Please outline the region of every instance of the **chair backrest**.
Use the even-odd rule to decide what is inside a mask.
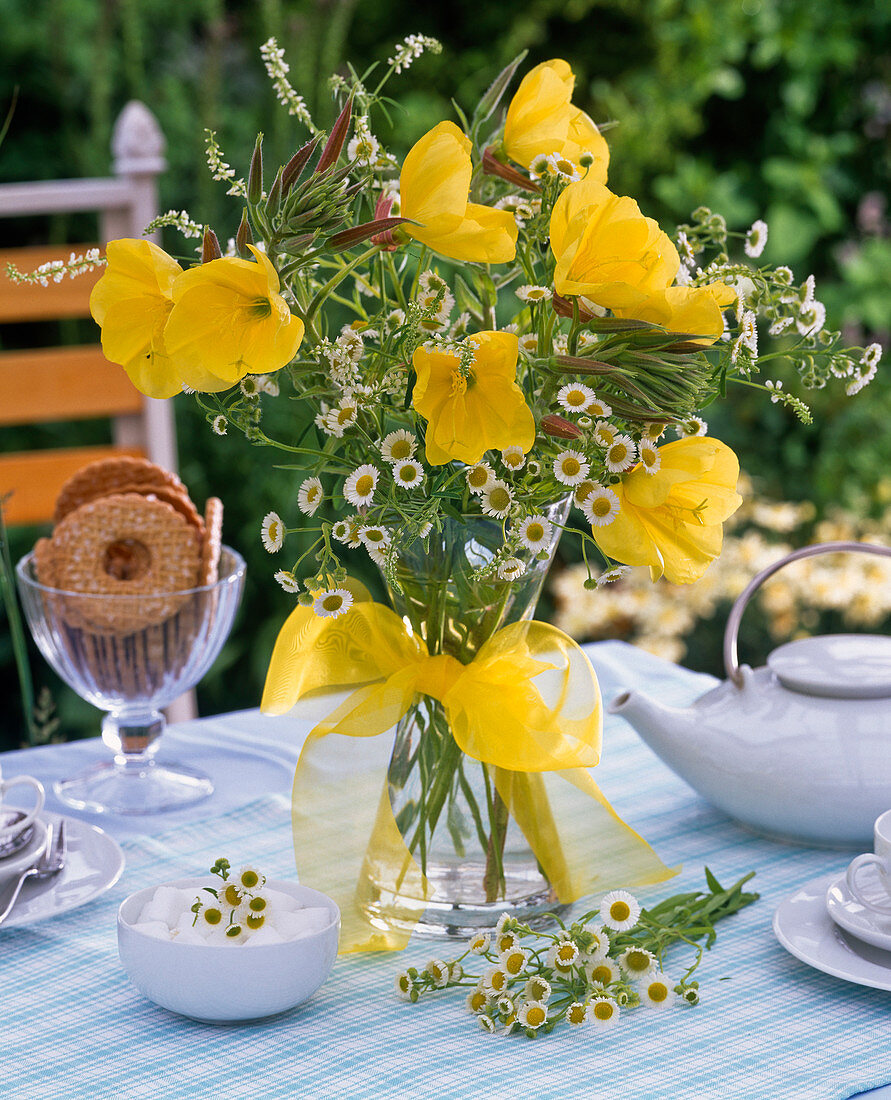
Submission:
[[[0,350],[0,428],[7,426],[105,418],[112,420],[111,442],[107,445],[43,450],[0,454],[0,497],[11,493],[4,510],[9,525],[41,524],[50,520],[59,488],[70,475],[90,461],[116,453],[144,455],[168,469],[176,470],[177,456],[171,403],[147,399],[134,389],[122,368],[105,360],[98,342],[89,345]],[[7,261],[28,272],[48,261],[68,258],[118,237],[142,237],[144,228],[157,214],[157,176],[165,167],[165,140],[153,115],[144,104],[134,101],[124,107],[113,132],[114,177],[0,185],[0,219],[90,211],[98,215],[98,241],[52,248],[0,249],[0,334],[11,331],[5,326],[89,317],[89,295],[103,269],[43,286],[9,281],[5,274]]]

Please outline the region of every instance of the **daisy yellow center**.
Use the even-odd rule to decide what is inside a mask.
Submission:
[[[275,541],[279,538],[280,532],[280,524],[276,521],[270,521],[268,528],[268,535],[271,540]]]
[[[316,486],[311,486],[307,491],[306,498],[309,503],[315,502],[320,497],[320,489]]]
[[[597,1019],[604,1020],[610,1019],[614,1013],[614,1009],[612,1005],[605,1001],[598,1001],[593,1006],[593,1013]]]
[[[376,543],[382,542],[384,539],[384,533],[379,529],[371,529],[364,532],[364,536],[367,542]]]
[[[545,1010],[541,1007],[537,1005],[533,1005],[527,1010],[526,1021],[529,1026],[535,1027],[541,1025],[544,1021],[546,1017]]]
[[[576,408],[585,406],[585,395],[582,391],[572,390],[566,396],[567,405],[568,404]]]
[[[662,1002],[666,1000],[668,996],[668,989],[663,983],[654,983],[649,987],[648,991],[650,999],[657,1002]]]
[[[370,141],[364,139],[359,142],[356,150],[357,156],[363,159],[367,159],[371,157],[375,151]]]
[[[627,459],[628,453],[628,449],[626,445],[622,443],[617,443],[612,446],[609,451],[609,458],[612,463],[622,463]]]
[[[266,900],[260,897],[256,897],[251,899],[248,906],[251,911],[256,912],[262,912],[266,907]]]
[[[650,448],[645,448],[641,453],[641,457],[644,464],[648,466],[653,464],[656,458],[656,452]]]
[[[222,918],[222,914],[220,910],[215,908],[209,908],[204,911],[204,918],[206,922],[211,925],[215,925],[219,924]]]
[[[593,514],[599,517],[604,517],[610,513],[611,509],[610,502],[604,498],[600,498],[593,503],[591,509]]]
[[[418,471],[416,467],[411,464],[406,464],[399,468],[400,476],[405,480],[413,480],[417,475]]]
[[[574,1024],[582,1023],[585,1018],[585,1011],[584,1006],[578,1005],[574,1005],[569,1008],[568,1017],[569,1021]]]
[[[490,495],[490,505],[496,510],[500,511],[505,509],[509,506],[511,498],[509,492],[505,489],[497,486]]]
[[[492,989],[500,992],[506,987],[507,979],[507,975],[501,971],[497,971],[492,975],[491,982]]]
[[[485,994],[479,991],[471,995],[471,1006],[476,1012],[485,1006],[487,1002]]]
[[[488,480],[488,473],[483,467],[476,467],[470,471],[468,478],[468,482],[471,487],[478,488],[484,487]]]
[[[576,956],[576,952],[571,945],[565,945],[558,949],[556,957],[558,965],[571,965]]]
[[[544,527],[539,523],[532,523],[527,528],[526,534],[528,539],[535,542],[542,540],[544,536]]]
[[[371,475],[367,474],[358,477],[355,488],[358,496],[365,496],[370,495],[374,488],[374,479]]]
[[[594,490],[593,482],[587,481],[577,487],[575,491],[575,500],[580,504],[585,502]]]
[[[240,894],[236,886],[231,884],[226,887],[224,894],[224,898],[227,903],[233,907],[238,905],[240,901]]]
[[[563,459],[561,464],[563,473],[571,477],[577,476],[581,469],[579,460],[571,456]]]
[[[468,379],[457,370],[453,370],[451,374],[451,380],[450,395],[454,397],[463,395],[466,391],[468,387]]]
[[[400,439],[394,442],[390,450],[392,457],[396,459],[403,459],[408,458],[411,452],[411,447],[409,441],[404,439]]]
[[[246,918],[245,922],[250,929],[255,930],[261,928],[265,922],[265,916],[261,914],[249,914]]]
[[[330,594],[322,600],[322,606],[325,611],[332,612],[337,612],[343,607],[343,597],[337,594]]]
[[[536,288],[537,289],[531,289],[527,292],[527,296],[528,300],[533,301],[537,301],[541,300],[544,296],[544,292],[540,289]]]
[[[411,978],[406,974],[401,974],[398,979],[398,984],[399,988],[402,993],[409,993],[411,986]]]
[[[251,889],[257,886],[259,881],[259,877],[255,871],[245,871],[241,876],[241,884],[246,888]]]
[[[625,922],[630,916],[631,912],[630,907],[627,902],[621,900],[614,901],[610,907],[610,915],[613,920],[619,922]]]
[[[512,952],[506,959],[504,964],[507,971],[513,975],[517,975],[522,970],[525,959],[521,952]]]
[[[355,411],[351,408],[344,408],[337,411],[337,420],[338,424],[348,424],[355,418]]]
[[[650,965],[650,960],[648,956],[642,952],[634,951],[630,951],[626,957],[626,965],[629,970],[640,971],[644,971],[648,969]]]
[[[572,175],[575,171],[575,167],[573,163],[564,158],[556,160],[555,166],[558,171],[567,175]]]
[[[260,319],[265,318],[270,316],[272,312],[272,305],[268,298],[260,298],[253,299],[248,308],[252,317]]]
[[[600,984],[605,985],[609,984],[612,979],[612,973],[608,966],[602,965],[594,968],[591,972],[591,980]]]
[[[528,988],[530,996],[537,1000],[543,999],[548,991],[542,982],[533,979]]]

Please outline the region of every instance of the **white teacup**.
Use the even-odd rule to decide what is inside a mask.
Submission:
[[[877,913],[891,914],[891,809],[876,818],[874,825],[874,853],[867,853],[857,856],[850,864],[847,870],[846,879],[849,892],[863,906]],[[862,867],[875,866],[878,877],[888,896],[889,902],[887,906],[865,896],[857,884],[857,875]]]
[[[44,789],[39,780],[30,776],[17,776],[3,780],[0,772],[0,841],[14,834],[20,834],[31,824],[43,808],[45,799]],[[3,802],[7,791],[16,786],[32,786],[36,792],[36,802],[32,809],[24,813],[24,816],[18,816],[19,811],[13,811],[14,815],[13,819],[3,823]],[[7,806],[7,812],[11,809]]]

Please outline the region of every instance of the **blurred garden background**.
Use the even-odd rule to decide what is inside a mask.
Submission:
[[[375,129],[397,158],[437,121],[456,118],[452,99],[469,112],[501,67],[527,49],[525,68],[556,56],[568,60],[577,76],[574,102],[609,129],[611,190],[631,196],[670,233],[703,203],[721,213],[736,231],[763,217],[770,229],[764,259],[792,267],[799,282],[812,273],[833,328],[845,328],[847,343],[889,342],[891,331],[891,6],[881,0],[538,0],[519,5],[463,0],[424,9],[401,0],[40,0],[0,0],[0,119],[16,103],[0,156],[1,182],[107,175],[113,121],[130,98],[148,103],[166,136],[168,169],[161,179],[160,210],[185,210],[225,238],[234,234],[242,208],[206,170],[204,130],[213,130],[228,162],[244,176],[257,130],[265,131],[267,164],[285,162],[309,134],[277,102],[258,50],[273,35],[284,50],[292,81],[321,127],[334,121],[329,74],[385,61],[405,34],[418,32],[441,40],[443,53],[425,55],[389,87],[401,105]],[[697,594],[663,585],[656,596],[636,582],[621,589],[585,592],[572,570],[573,545],[563,547],[542,612],[581,637],[623,636],[693,667],[721,674],[720,641],[729,598],[782,547],[838,536],[891,540],[891,379],[886,362],[870,387],[849,400],[839,387],[802,395],[815,411],[815,427],[803,427],[789,411],[737,386],[708,416],[711,432],[734,447],[753,486],[749,503],[728,539],[728,554],[707,573]],[[256,706],[274,637],[291,604],[272,577],[278,564],[261,549],[260,518],[274,508],[293,523],[299,473],[273,469],[274,457],[233,434],[218,438],[191,397],[175,398],[181,474],[199,505],[210,494],[225,500],[225,536],[250,562],[245,607],[225,652],[198,691],[202,713]],[[748,617],[741,645],[744,659],[759,663],[778,639],[804,629],[886,629],[891,599],[891,573],[871,559],[791,577]],[[52,687],[60,721],[55,736],[68,738],[98,732],[98,714],[55,680],[35,650],[31,655],[36,681]],[[8,626],[0,620],[0,748],[14,748],[24,737]],[[62,217],[4,225],[5,245],[89,240],[96,228]],[[68,424],[0,431],[4,451],[94,439]],[[274,402],[266,416],[293,432],[288,402]],[[169,252],[188,259],[190,243],[171,230],[163,242]],[[29,549],[39,531],[12,531],[13,557]],[[363,554],[356,570],[381,592]],[[71,323],[67,341],[96,339]],[[778,360],[771,377],[795,380]]]

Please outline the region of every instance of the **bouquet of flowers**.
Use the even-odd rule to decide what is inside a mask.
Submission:
[[[597,763],[601,716],[595,681],[567,690],[579,655],[553,630],[536,641],[515,626],[530,617],[557,540],[568,529],[598,566],[600,585],[639,565],[678,584],[694,581],[721,552],[722,525],[740,504],[736,455],[708,433],[702,410],[734,385],[757,389],[804,420],[811,414],[801,400],[761,373],[766,362],[784,358],[807,388],[838,381],[852,395],[874,376],[882,349],[841,347],[809,278],[798,284],[789,268],[758,265],[768,226],[731,231],[722,216],[702,207],[670,236],[634,202],[608,189],[609,146],[597,125],[572,100],[574,76],[565,60],[550,60],[525,72],[511,95],[523,56],[500,73],[470,116],[441,122],[417,141],[400,163],[375,136],[375,125],[386,109],[385,86],[436,41],[410,35],[382,71],[331,78],[342,111],[328,136],[317,131],[273,39],[262,50],[281,102],[310,135],[287,164],[268,168],[259,135],[245,179],[237,178],[211,132],[207,139],[208,165],[242,207],[240,227],[224,253],[212,228],[204,227],[201,262],[186,268],[148,240],[112,240],[91,304],[107,358],[121,364],[140,391],[158,399],[193,392],[215,433],[240,430],[254,443],[285,452],[301,471],[294,501],[263,519],[262,542],[271,554],[286,554],[289,535],[309,531],[316,537],[297,560],[287,559],[275,576],[298,603],[276,646],[263,705],[278,712],[315,686],[365,684],[327,731],[368,734],[401,719],[389,777],[389,805],[409,853],[433,880],[441,837],[454,855],[446,878],[476,863],[486,906],[504,898],[512,905],[508,824],[518,822],[550,884],[556,878],[541,775]],[[398,616],[375,604],[348,576],[342,548],[364,549],[382,571]],[[309,406],[300,438],[275,439],[264,430],[264,404],[280,396]],[[566,677],[553,702],[529,686],[555,650],[563,653]],[[186,214],[169,213],[152,224],[203,232]],[[759,329],[782,339],[782,347],[759,356]],[[488,678],[470,690],[467,670],[486,667]],[[341,518],[313,520],[326,501]],[[573,507],[586,522],[568,526]]]

